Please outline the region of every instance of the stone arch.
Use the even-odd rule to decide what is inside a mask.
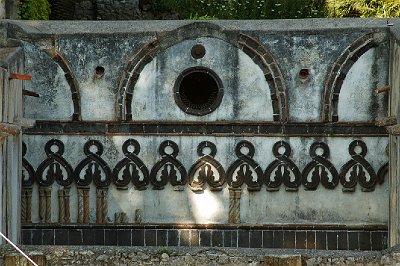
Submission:
[[[274,114],[273,115],[273,121],[279,121],[286,122],[288,119],[288,97],[287,90],[285,84],[284,78],[278,64],[273,56],[263,44],[258,40],[250,36],[240,32],[240,37],[238,43],[242,48],[242,49],[262,70],[264,74],[265,79],[267,82],[271,91],[271,100]]]
[[[170,47],[185,40],[201,37],[210,37],[222,40],[244,51],[261,69],[270,88],[271,94],[271,100],[273,111],[273,120],[283,122],[287,121],[288,115],[287,92],[283,76],[279,67],[275,59],[265,46],[258,40],[243,33],[229,32],[222,29],[217,25],[206,22],[196,22],[184,26],[169,32],[158,33],[156,38],[144,45],[127,63],[119,83],[117,96],[116,111],[121,120],[132,120],[131,106],[134,88],[141,72],[146,65],[151,62],[160,50]]]
[[[59,67],[63,70],[65,74],[64,75],[69,85],[71,92],[72,99],[74,111],[73,112],[72,119],[73,121],[77,121],[81,120],[81,116],[80,97],[79,89],[77,81],[73,72],[68,64],[67,60],[61,55],[61,53],[55,50],[51,50],[47,51],[48,54]]]
[[[339,120],[338,113],[338,107],[339,97],[342,86],[347,74],[356,61],[369,50],[377,46],[373,38],[371,31],[354,40],[338,57],[330,68],[326,79],[324,91],[322,95],[322,122],[336,122]]]

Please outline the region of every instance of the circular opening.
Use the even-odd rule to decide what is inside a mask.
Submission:
[[[129,145],[127,148],[127,150],[129,153],[133,153],[135,151],[135,147],[133,145]]]
[[[308,80],[309,76],[309,70],[307,69],[301,69],[299,73],[299,77],[302,82],[306,82],[304,81]]]
[[[95,74],[97,78],[101,78],[104,74],[105,70],[105,68],[101,66],[97,66],[95,69]]]
[[[56,145],[52,145],[50,148],[51,152],[56,153],[61,149]]]
[[[218,107],[222,99],[223,93],[221,82],[217,76],[211,70],[201,69],[191,69],[186,71],[179,77],[175,86],[175,100],[179,107],[186,113],[197,115],[204,115],[212,112]]]
[[[286,149],[284,146],[280,146],[278,149],[278,153],[281,155],[283,155],[285,153]]]
[[[192,47],[191,54],[193,58],[198,59],[203,58],[206,52],[206,51],[204,46],[200,44],[197,44]]]
[[[99,150],[99,148],[95,145],[93,145],[89,147],[89,151],[94,154],[98,152]]]
[[[204,147],[202,150],[203,154],[205,155],[209,155],[213,152],[212,151],[210,147]]]
[[[317,154],[315,155],[322,156],[324,153],[324,149],[320,147],[318,147],[315,152]]]
[[[240,148],[240,152],[245,155],[248,155],[250,153],[250,149],[248,147],[244,146]]]
[[[362,152],[362,147],[357,145],[354,149],[354,152],[357,154],[361,154]]]
[[[169,155],[172,155],[174,151],[172,147],[170,146],[166,146],[164,150],[165,153]]]

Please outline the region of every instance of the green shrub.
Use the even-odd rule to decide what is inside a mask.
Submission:
[[[187,19],[196,14],[196,17],[201,17],[205,16],[209,18],[228,19],[267,19],[290,18],[301,18],[322,17],[326,16],[325,0],[156,0],[155,9],[159,11],[174,11],[178,13],[181,19]]]
[[[330,17],[400,17],[400,0],[350,0],[327,0],[328,5],[328,13]]]
[[[329,17],[400,17],[400,0],[155,0],[155,10],[160,12],[167,11],[173,11],[178,13],[181,19],[207,19],[211,18],[226,19],[273,19],[296,18]]]
[[[158,255],[162,255],[164,253],[168,254],[170,257],[172,253],[172,251],[164,247],[163,247],[159,249],[156,254]]]
[[[20,2],[19,9],[19,16],[21,19],[28,20],[47,20],[49,19],[50,11],[50,5],[48,1],[46,0],[23,0]]]

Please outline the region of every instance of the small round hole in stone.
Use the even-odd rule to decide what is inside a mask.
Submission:
[[[106,69],[102,66],[97,66],[95,69],[95,76],[96,78],[100,78],[103,77],[105,70]]]
[[[306,68],[302,69],[301,69],[299,73],[299,77],[301,82],[303,83],[307,81],[309,78],[310,72],[309,74],[309,69],[304,69]]]
[[[191,50],[191,54],[193,58],[198,59],[203,58],[206,52],[206,51],[204,46],[200,44],[197,44],[193,46]]]

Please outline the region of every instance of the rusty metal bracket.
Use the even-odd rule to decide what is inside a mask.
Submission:
[[[9,79],[27,80],[30,81],[32,80],[32,76],[23,74],[11,73],[9,75]]]
[[[375,89],[375,93],[377,94],[390,91],[390,86],[388,85],[386,85],[380,88]]]

